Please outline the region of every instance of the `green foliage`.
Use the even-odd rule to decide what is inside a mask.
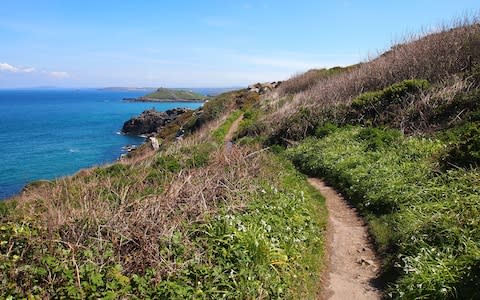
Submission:
[[[103,177],[117,177],[126,175],[127,172],[129,172],[130,168],[129,166],[120,163],[116,163],[112,165],[107,167],[102,167],[95,169],[95,172],[98,176]]]
[[[299,168],[308,173],[317,176],[322,176],[343,192],[345,196],[355,204],[366,218],[379,248],[385,258],[385,269],[397,274],[388,291],[386,296],[405,299],[446,299],[459,298],[474,299],[480,297],[480,267],[480,213],[478,205],[480,201],[480,172],[476,169],[465,170],[459,169],[438,173],[434,158],[447,147],[442,141],[422,138],[406,137],[387,131],[354,127],[340,128],[321,139],[308,139],[299,146],[288,151],[290,157]],[[371,147],[373,139],[375,147]]]
[[[117,299],[129,298],[140,299],[247,299],[266,298],[287,299],[314,298],[322,259],[323,240],[326,216],[321,196],[305,182],[305,178],[294,170],[293,166],[283,159],[267,154],[266,164],[262,166],[262,172],[266,175],[249,182],[249,189],[236,196],[247,199],[239,209],[227,204],[220,208],[218,213],[209,217],[205,221],[188,224],[158,242],[163,258],[167,261],[175,261],[175,268],[162,273],[152,268],[141,270],[125,270],[114,249],[115,240],[94,241],[86,246],[79,247],[56,238],[49,248],[43,246],[42,239],[50,237],[47,230],[27,222],[3,222],[0,228],[0,289],[2,298]],[[151,167],[169,172],[176,172],[185,165],[191,152],[209,153],[212,144],[200,144],[195,149],[187,148],[180,149],[178,157],[165,155],[157,157]],[[115,165],[97,170],[95,176],[119,175],[128,170],[124,165]],[[205,162],[203,156],[190,166]]]
[[[338,127],[337,125],[329,122],[328,122],[320,126],[315,129],[315,133],[314,135],[319,138],[322,138],[334,132]]]
[[[0,218],[1,218],[8,215],[10,211],[11,211],[15,208],[16,204],[16,202],[14,201],[0,201]]]
[[[434,109],[433,113],[429,120],[431,123],[444,124],[444,127],[451,127],[452,124],[456,125],[462,123],[462,119],[468,122],[476,121],[480,121],[480,89],[475,89],[466,93],[460,93],[455,96],[452,101],[445,102]],[[463,118],[458,118],[460,116]]]
[[[157,169],[172,173],[180,171],[182,168],[179,157],[172,155],[158,155],[155,160],[152,166],[155,169]]]
[[[315,134],[316,128],[323,126],[324,123],[329,115],[329,111],[314,111],[310,109],[304,108],[298,109],[298,111],[291,115],[283,121],[281,126],[274,134],[269,137],[269,144],[285,144],[284,138],[296,141],[301,140],[308,136]]]
[[[360,109],[366,106],[376,106],[381,104],[385,106],[401,99],[409,94],[418,92],[419,90],[423,90],[428,89],[429,85],[428,81],[424,80],[405,80],[387,87],[379,91],[368,92],[360,95],[353,100],[351,105],[355,109]]]
[[[455,135],[451,139],[453,141],[445,153],[442,157],[442,163],[444,168],[461,167],[476,167],[480,166],[480,122],[472,122],[451,130],[450,135]]]
[[[364,93],[352,100],[350,107],[346,110],[338,110],[337,114],[344,115],[345,123],[347,124],[373,126],[386,126],[403,129],[405,127],[406,115],[412,114],[412,110],[416,112],[414,108],[415,103],[419,103],[418,99],[420,91],[425,90],[429,88],[429,83],[425,80],[405,80],[387,87],[381,90]],[[415,118],[413,116],[408,118],[412,123]]]
[[[362,142],[366,143],[367,150],[374,151],[382,149],[382,148],[391,146],[400,139],[401,135],[399,131],[387,128],[376,128],[368,127],[362,129],[358,134],[357,138]]]
[[[240,110],[236,110],[230,114],[222,125],[218,127],[214,132],[213,130],[212,136],[217,143],[222,144],[230,128],[235,121],[242,115],[242,111]]]
[[[204,104],[202,109],[202,113],[198,121],[199,124],[203,124],[209,121],[217,119],[221,116],[235,107],[235,100],[237,96],[237,92],[228,92],[215,97]]]
[[[245,111],[237,133],[235,139],[237,139],[248,136],[252,137],[259,136],[266,130],[266,125],[262,122],[258,120],[259,115],[261,112],[257,109],[247,109]]]

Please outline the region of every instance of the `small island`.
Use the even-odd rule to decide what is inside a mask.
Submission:
[[[136,102],[204,102],[208,97],[202,95],[188,90],[176,89],[162,88],[158,88],[157,90],[144,96],[137,98],[124,98],[123,101]]]

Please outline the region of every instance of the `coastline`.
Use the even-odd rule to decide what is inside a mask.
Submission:
[[[195,101],[167,101],[147,103],[125,103],[120,100],[128,97],[132,98],[140,96],[140,92],[121,92],[86,90],[79,92],[71,90],[47,91],[27,90],[29,91],[1,91],[0,96],[0,105],[5,122],[12,122],[19,117],[22,125],[12,128],[23,133],[26,140],[19,141],[12,139],[9,134],[4,133],[0,136],[4,149],[5,161],[1,168],[2,174],[0,178],[0,202],[15,198],[21,193],[24,188],[33,182],[41,180],[55,180],[61,178],[73,176],[82,170],[97,166],[114,163],[120,158],[129,153],[133,145],[141,146],[145,141],[146,136],[125,134],[121,132],[122,124],[133,116],[154,107],[159,111],[164,111],[178,107],[183,107],[195,109],[201,106],[203,102]],[[37,113],[33,116],[20,113],[22,107],[12,103],[11,99],[33,105]],[[59,109],[51,110],[59,103],[68,103]],[[30,153],[26,158],[23,153]],[[91,132],[97,133],[92,136]]]
[[[120,147],[120,155],[113,159],[112,160],[95,163],[90,166],[82,167],[71,173],[52,177],[48,177],[42,178],[35,180],[29,181],[21,186],[20,190],[16,192],[9,194],[5,196],[0,195],[0,203],[6,201],[10,200],[18,196],[23,192],[30,187],[36,186],[37,184],[46,183],[50,183],[56,180],[69,177],[75,176],[80,173],[90,170],[90,169],[109,165],[118,162],[127,157],[127,155],[134,152],[143,145],[144,145],[147,140],[147,136],[140,135],[134,137],[144,138],[143,142],[136,144],[127,144]]]
[[[209,99],[168,99],[148,98],[124,98],[123,97],[122,102],[142,102],[161,103],[166,103],[179,102],[186,103],[190,102],[199,103],[203,103]]]

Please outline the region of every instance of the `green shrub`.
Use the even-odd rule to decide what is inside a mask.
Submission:
[[[366,143],[367,150],[374,151],[381,149],[388,146],[392,146],[401,137],[401,133],[397,130],[385,128],[376,128],[368,127],[360,130],[357,137],[361,141]]]
[[[119,163],[116,163],[112,165],[107,167],[100,167],[96,169],[95,170],[96,175],[100,177],[116,177],[123,176],[126,172],[130,172],[129,171],[130,166]]]
[[[322,138],[334,132],[338,127],[337,125],[329,122],[328,122],[320,126],[315,129],[315,137]]]
[[[201,143],[191,147],[186,148],[184,152],[188,157],[185,163],[186,168],[200,167],[205,165],[208,163],[210,155],[216,148],[216,144],[205,142],[207,143]]]
[[[421,90],[426,90],[429,86],[428,81],[424,80],[416,80],[413,79],[409,80],[405,80],[387,87],[379,91],[367,92],[360,95],[353,100],[351,104],[354,109],[362,109],[369,106],[377,106],[380,104],[384,106],[388,105],[400,100],[409,94],[415,93]]]
[[[468,122],[480,121],[480,89],[475,89],[466,93],[460,93],[456,95],[453,100],[444,103],[435,108],[429,122],[443,125],[443,127],[450,127],[458,125],[465,121]]]
[[[456,167],[476,167],[480,166],[480,122],[471,122],[473,123],[468,123],[454,130],[453,131],[455,135],[453,144],[448,147],[448,149],[442,158],[443,167],[447,168]]]
[[[171,155],[158,155],[155,160],[152,166],[153,168],[170,172],[175,173],[181,170],[182,168],[179,157]]]
[[[244,113],[243,118],[239,126],[238,131],[235,136],[235,140],[243,137],[250,136],[258,136],[265,132],[266,128],[266,124],[258,120],[259,113],[261,112],[257,109],[247,109]]]

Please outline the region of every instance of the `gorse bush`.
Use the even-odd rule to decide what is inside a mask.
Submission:
[[[320,139],[308,139],[297,147],[288,150],[289,156],[300,169],[309,174],[323,177],[343,192],[345,196],[355,204],[366,218],[379,249],[385,258],[384,268],[396,275],[385,295],[393,298],[412,299],[422,298],[439,299],[475,299],[480,297],[480,243],[480,216],[478,205],[480,198],[480,172],[476,169],[454,169],[439,174],[435,159],[447,146],[439,140],[409,137],[404,137],[397,131],[380,129],[348,127],[337,129]]]
[[[262,121],[258,121],[259,114],[261,113],[259,109],[250,108],[245,111],[243,117],[236,134],[235,139],[238,139],[244,137],[256,137],[262,135],[266,130],[266,124]]]
[[[368,106],[378,107],[379,106],[386,106],[400,100],[405,97],[411,94],[415,93],[421,90],[427,89],[429,85],[428,81],[424,80],[406,80],[387,87],[380,91],[368,92],[360,95],[352,100],[351,106],[355,109],[362,109]]]

